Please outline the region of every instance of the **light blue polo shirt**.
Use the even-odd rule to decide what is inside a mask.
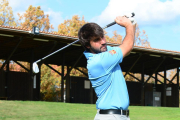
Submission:
[[[100,53],[96,54],[93,54],[89,52],[85,51],[84,54],[86,56],[87,60],[87,66],[89,79],[91,82],[96,94],[98,98],[96,102],[96,108],[99,109],[120,109],[127,110],[129,105],[129,97],[127,88],[126,84],[121,68],[119,64],[121,63],[123,59],[123,55],[121,49],[118,47],[113,47],[107,46],[107,51],[105,52]]]

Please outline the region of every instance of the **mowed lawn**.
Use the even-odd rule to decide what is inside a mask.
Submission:
[[[93,120],[94,117],[96,113],[96,109],[94,104],[78,104],[66,103],[56,102],[28,101],[12,101],[0,100],[0,120]],[[129,107],[130,111],[130,116],[131,120],[180,120],[180,108],[160,107],[149,107],[135,106],[131,106]]]

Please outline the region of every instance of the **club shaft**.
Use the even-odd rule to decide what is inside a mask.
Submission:
[[[58,52],[66,48],[79,41],[79,39],[61,48],[56,51],[55,51],[52,53],[34,62],[36,62],[37,63],[45,59]],[[115,22],[113,22],[107,25],[102,29],[104,29],[113,25],[117,23]]]
[[[115,21],[105,26],[103,29],[107,28],[117,23]]]
[[[61,48],[56,51],[55,51],[52,53],[36,61],[36,63],[40,62],[40,61],[45,59],[54,54],[66,48],[75,43],[79,41],[79,39]]]

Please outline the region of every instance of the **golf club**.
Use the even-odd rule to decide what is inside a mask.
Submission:
[[[60,51],[66,48],[75,43],[79,41],[79,39],[61,48],[46,56],[38,60],[33,63],[33,72],[35,73],[39,73],[39,69],[37,63],[47,58]],[[117,23],[115,21],[107,25],[103,28],[102,29],[108,28],[109,27]],[[133,13],[132,13],[128,15],[123,15],[126,16],[128,18],[132,18],[136,15]],[[135,19],[130,19],[133,24],[134,20]]]

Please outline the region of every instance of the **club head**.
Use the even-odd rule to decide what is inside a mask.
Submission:
[[[33,64],[33,72],[35,73],[39,73],[39,69],[37,63],[35,61]]]

